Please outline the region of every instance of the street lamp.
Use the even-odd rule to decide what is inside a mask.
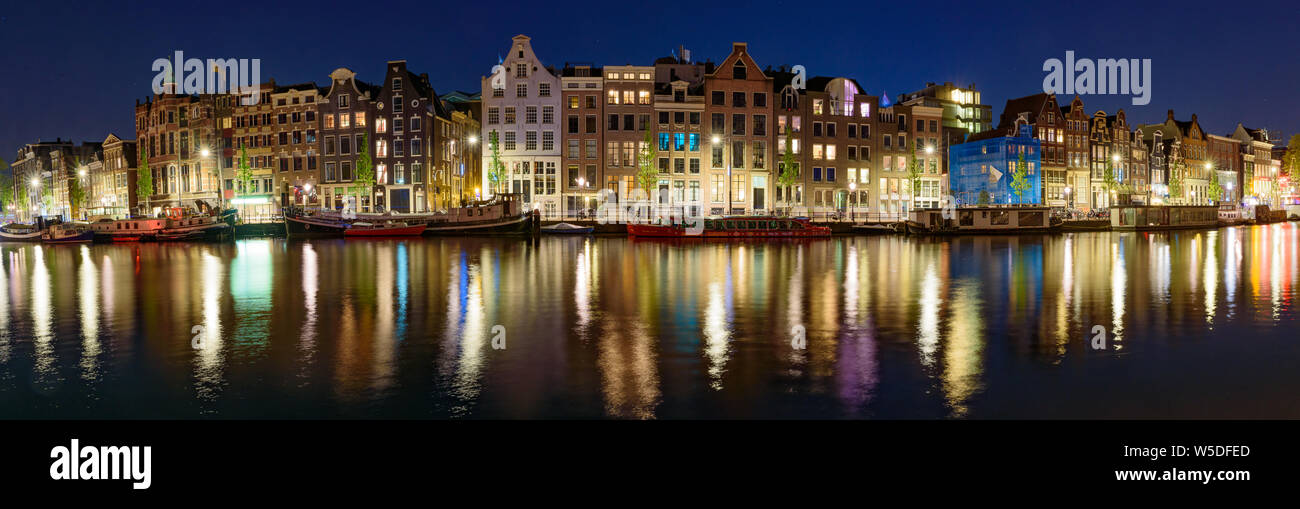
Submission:
[[[856,182],[849,182],[850,198],[850,210],[851,222],[855,221],[856,199]],[[927,148],[927,150],[932,150],[931,148]]]
[[[1067,209],[1073,209],[1073,203],[1071,194],[1072,188],[1068,185],[1064,188],[1064,192],[1066,196],[1067,205]]]

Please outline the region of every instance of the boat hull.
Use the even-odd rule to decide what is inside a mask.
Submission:
[[[13,233],[0,231],[0,241],[15,242],[40,242],[42,239],[42,233],[38,231],[30,233]]]
[[[702,231],[690,232],[684,225],[662,225],[628,224],[627,229],[629,237],[654,238],[701,238],[712,239],[716,238],[739,239],[807,238],[829,237],[832,233],[830,228],[801,223],[803,227],[797,228],[787,227],[769,228],[727,228],[721,229],[705,227]],[[776,222],[786,221],[781,219],[761,218],[751,219],[750,218],[732,220],[741,223]],[[728,220],[718,220],[715,224]]]
[[[285,216],[286,235],[291,238],[336,238],[343,237],[347,228],[346,224],[332,221],[290,216]]]
[[[530,215],[521,215],[508,218],[465,222],[430,222],[423,234],[428,235],[517,235],[530,233],[531,229],[532,219]]]
[[[41,242],[49,244],[63,244],[86,243],[93,242],[95,238],[95,233],[92,231],[87,231],[74,235],[70,235],[57,238],[43,238]]]
[[[345,238],[374,238],[399,237],[420,236],[427,229],[425,224],[411,226],[383,228],[366,228],[352,227],[345,230],[344,234]]]
[[[207,225],[201,227],[165,229],[159,232],[156,236],[156,240],[161,241],[215,241],[224,239],[232,228],[224,222]]]

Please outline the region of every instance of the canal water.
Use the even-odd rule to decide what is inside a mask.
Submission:
[[[255,239],[223,244],[68,245],[0,244],[4,291],[0,291],[0,418],[1231,418],[1300,418],[1300,318],[1295,311],[1300,235],[1294,223],[1202,231],[925,238],[884,236],[760,242],[652,241],[618,238],[430,238],[372,241]]]

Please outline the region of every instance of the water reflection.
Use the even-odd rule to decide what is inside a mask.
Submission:
[[[94,262],[92,261],[89,246],[82,245],[79,250],[80,260],[78,280],[79,312],[81,320],[82,343],[81,352],[81,376],[87,380],[93,380],[99,377],[98,360],[100,353],[99,325],[98,282]]]
[[[389,241],[320,241],[248,240],[229,245],[1,245],[4,291],[0,293],[0,417],[191,416],[606,417],[637,419],[689,417],[1145,417],[1300,417],[1288,399],[1300,380],[1294,343],[1297,229],[1293,223],[1205,232],[1107,233],[937,239],[893,236],[835,238],[821,241],[728,243],[634,241],[620,238],[516,239],[460,238]],[[1208,371],[1217,383],[1256,388],[1221,397],[1203,385]],[[1108,347],[1095,351],[1089,341],[1094,324],[1108,327]],[[1146,387],[1160,387],[1162,405],[1144,404]],[[802,330],[807,344],[791,343]]]

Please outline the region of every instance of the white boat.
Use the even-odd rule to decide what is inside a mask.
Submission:
[[[21,224],[14,223],[0,227],[0,241],[41,241],[42,231],[33,225]]]
[[[558,223],[556,224],[541,227],[540,230],[542,233],[555,234],[590,234],[594,229],[593,227],[586,227],[569,223]]]

